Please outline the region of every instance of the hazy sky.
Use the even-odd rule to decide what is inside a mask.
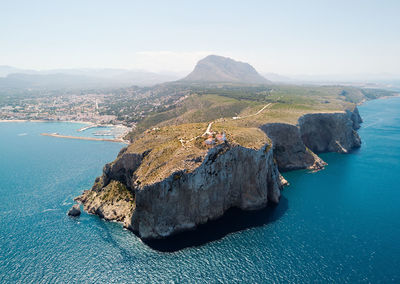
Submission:
[[[209,54],[215,54],[227,56],[250,63],[259,71],[286,74],[305,74],[400,73],[400,0],[319,1],[216,1],[148,1],[54,0],[48,1],[34,0],[0,0],[0,65],[10,65],[23,68],[45,69],[59,68],[94,67],[135,68],[156,71],[166,70],[179,71],[191,70],[197,60]]]

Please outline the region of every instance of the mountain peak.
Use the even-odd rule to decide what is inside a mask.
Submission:
[[[216,55],[210,55],[198,61],[198,62],[192,72],[181,81],[194,82],[225,82],[261,84],[268,83],[269,81],[263,77],[256,71],[254,67],[247,63],[234,60],[230,58]]]

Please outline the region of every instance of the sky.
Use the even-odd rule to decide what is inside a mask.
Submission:
[[[40,69],[73,68],[119,68],[140,69],[157,72],[166,71],[182,72],[190,71],[198,60],[210,54],[226,56],[252,64],[258,71],[285,74],[325,75],[330,74],[400,74],[400,0],[292,1],[281,0],[247,1],[174,1],[70,0],[66,1],[56,0],[49,1],[35,0],[0,0],[0,65],[9,65],[21,68]]]

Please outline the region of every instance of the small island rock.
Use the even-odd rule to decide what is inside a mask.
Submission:
[[[69,215],[67,216],[71,216],[76,217],[80,215],[81,213],[80,206],[79,204],[75,204],[75,206],[74,204],[70,210],[69,210],[67,214]]]

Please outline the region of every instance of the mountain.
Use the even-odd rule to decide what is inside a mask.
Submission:
[[[23,73],[30,74],[35,72],[37,71],[25,69],[21,69],[11,66],[4,65],[0,65],[0,78],[8,76],[9,74],[18,73]]]
[[[66,88],[70,89],[101,88],[113,88],[126,87],[134,85],[143,86],[149,86],[170,81],[178,80],[179,76],[173,73],[156,73],[139,70],[115,69],[63,69],[45,70],[41,71],[20,69],[8,66],[0,66],[0,92],[7,90],[21,90],[30,88],[39,89],[62,89]]]
[[[23,89],[66,89],[95,88],[97,87],[102,88],[111,86],[113,82],[109,80],[102,78],[98,78],[80,75],[65,74],[61,73],[47,74],[39,74],[13,73],[4,78],[0,78],[0,91],[4,89],[16,89],[14,90]]]
[[[241,83],[262,84],[269,83],[269,81],[260,75],[250,64],[242,62],[236,61],[230,58],[214,55],[209,55],[197,63],[193,71],[187,76],[180,81],[193,82],[218,82]]]

